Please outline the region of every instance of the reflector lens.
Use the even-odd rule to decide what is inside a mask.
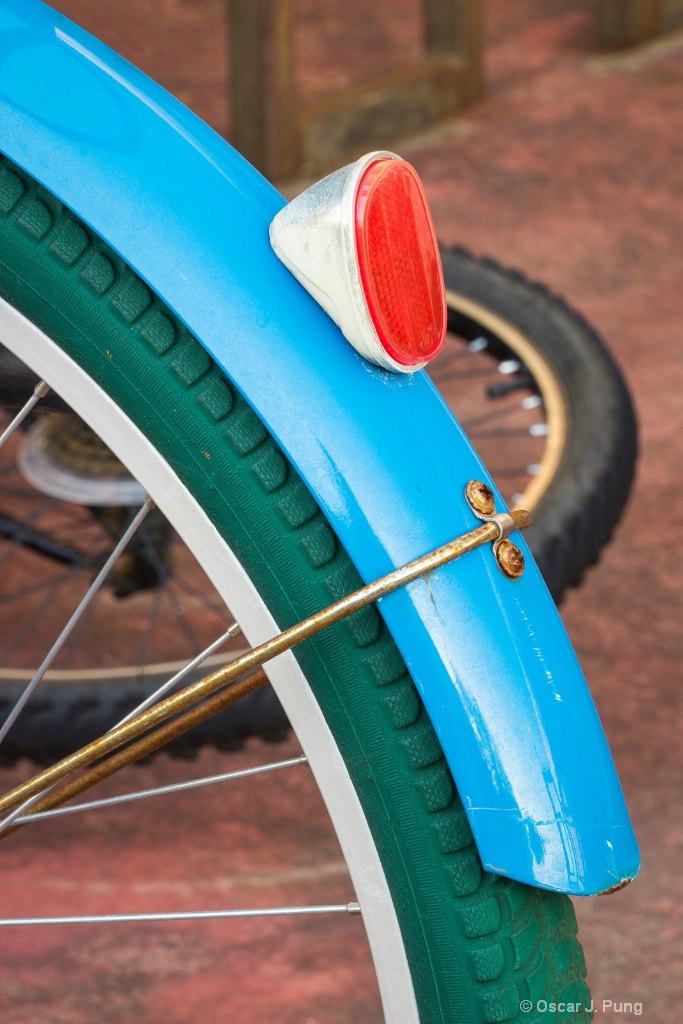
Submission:
[[[407,366],[422,363],[434,358],[442,347],[446,331],[446,305],[444,281],[434,228],[424,192],[417,173],[410,164],[401,160],[383,159],[370,164],[362,176],[357,189],[355,211],[356,244],[361,281],[371,319],[383,347],[396,362]]]

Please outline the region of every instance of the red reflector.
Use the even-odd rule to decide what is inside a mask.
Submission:
[[[446,330],[446,301],[442,270],[434,228],[424,192],[417,173],[410,164],[402,160],[384,159],[371,164],[363,174],[357,189],[355,217],[356,243],[361,281],[371,319],[382,345],[390,356],[402,365],[413,365],[433,359],[442,347]]]

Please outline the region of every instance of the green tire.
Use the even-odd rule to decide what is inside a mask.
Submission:
[[[0,163],[0,294],[63,348],[112,398],[160,452],[239,558],[279,625],[284,628],[362,584],[359,575],[307,488],[258,418],[197,341],[110,248],[51,195],[6,160]],[[548,1014],[537,1010],[538,1001],[589,1006],[584,963],[571,902],[565,897],[528,887],[483,871],[466,817],[436,735],[393,640],[375,608],[370,607],[298,648],[296,654],[351,775],[385,872],[398,917],[421,1019],[426,1024],[495,1024],[506,1021],[578,1024],[591,1018],[587,1011]]]

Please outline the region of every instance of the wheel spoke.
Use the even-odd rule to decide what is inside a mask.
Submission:
[[[17,824],[31,823],[39,820],[107,807],[162,795],[167,795],[228,781],[236,780],[268,773],[295,766],[308,765],[308,760],[304,754],[294,758],[265,764],[249,768],[183,782],[120,795],[35,813],[17,819]]]
[[[45,381],[41,380],[35,388],[33,394],[5,429],[0,437],[0,449],[25,419],[45,394],[49,393],[50,387]]]
[[[0,926],[5,927],[11,926],[81,924],[103,924],[129,922],[146,922],[267,917],[297,915],[317,915],[333,913],[353,915],[360,915],[360,905],[356,902],[350,902],[345,904],[289,907],[259,908],[255,909],[138,914],[94,915],[67,917],[52,917],[0,919]]]
[[[36,672],[0,729],[0,744],[6,736],[33,692],[54,660],[97,591],[105,580],[114,563],[134,535],[148,513],[155,504],[148,495],[138,512],[105,563]]]
[[[234,622],[227,631],[196,656],[172,677],[116,724],[115,728],[124,724],[145,710],[167,693],[187,676],[192,671],[226,642],[240,633],[240,627],[238,623]]]

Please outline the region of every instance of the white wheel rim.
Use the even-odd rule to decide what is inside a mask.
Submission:
[[[151,495],[195,557],[227,605],[233,610],[250,645],[256,645],[274,636],[280,630],[239,562],[191,495],[177,479],[170,466],[106,393],[52,340],[4,300],[0,299],[0,336],[2,343],[43,379],[88,423]],[[306,754],[339,839],[361,909],[377,975],[386,1024],[420,1024],[408,963],[387,881],[359,801],[345,765],[319,707],[293,654],[285,653],[267,665],[267,673]]]

